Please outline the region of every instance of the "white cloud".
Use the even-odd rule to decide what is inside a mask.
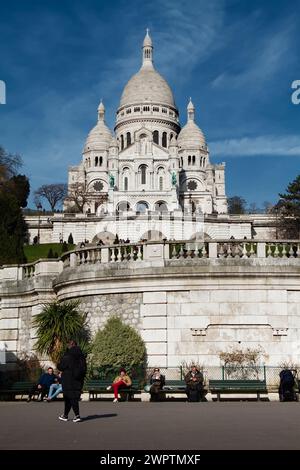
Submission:
[[[291,156],[300,157],[300,136],[293,135],[287,136],[278,136],[266,135],[268,136],[246,137],[239,139],[231,139],[213,142],[209,145],[212,156],[227,156],[232,157],[255,156]]]

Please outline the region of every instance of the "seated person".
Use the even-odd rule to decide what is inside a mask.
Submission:
[[[53,368],[49,367],[46,372],[42,374],[40,378],[38,383],[33,386],[29,393],[27,401],[31,401],[32,395],[33,395],[37,392],[41,393],[40,400],[41,402],[47,394],[48,394],[50,386],[55,382],[56,377],[53,372]]]
[[[150,401],[158,401],[162,400],[163,396],[162,390],[165,384],[165,376],[160,373],[160,369],[159,368],[155,368],[150,378],[150,386],[151,384],[150,390],[150,394],[151,396]]]
[[[114,393],[114,398],[113,402],[115,403],[118,402],[118,392],[120,388],[123,389],[131,386],[132,382],[131,378],[127,375],[126,371],[123,367],[122,369],[121,367],[119,375],[115,378],[112,385],[106,388],[109,390],[113,389]],[[121,392],[120,394],[123,399]]]
[[[203,394],[203,374],[199,371],[195,365],[192,365],[190,371],[186,374],[185,378],[186,386],[186,391],[187,397],[189,402],[194,401],[200,401],[201,398],[202,400]]]
[[[61,377],[62,373],[60,371],[56,377],[55,381],[56,382],[52,384],[49,389],[48,398],[44,398],[44,400],[49,401],[53,400],[59,393],[62,393]]]

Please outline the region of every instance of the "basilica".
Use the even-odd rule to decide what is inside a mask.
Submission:
[[[227,214],[227,202],[225,192],[225,164],[211,164],[208,148],[204,134],[195,122],[195,107],[190,98],[187,108],[187,122],[182,128],[179,119],[179,112],[171,89],[165,79],[156,71],[153,61],[153,45],[148,29],[142,46],[142,64],[140,69],[128,82],[124,88],[116,114],[114,133],[110,130],[105,121],[105,108],[102,100],[99,105],[97,123],[88,135],[84,146],[82,160],[79,165],[70,167],[68,181],[68,195],[64,204],[65,213],[74,211],[79,198],[82,205],[82,212],[94,214],[98,216],[109,213],[119,214],[129,212],[140,213],[184,211],[190,213],[213,214]]]

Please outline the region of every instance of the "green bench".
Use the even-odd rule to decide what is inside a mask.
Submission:
[[[99,380],[87,380],[84,385],[83,390],[89,393],[89,400],[97,399],[97,396],[101,394],[112,394],[114,390],[107,390],[108,386],[112,385],[112,380],[103,380],[97,379]],[[133,379],[130,387],[119,388],[119,393],[122,399],[127,401],[133,399],[135,394],[141,394],[139,379]]]
[[[31,390],[34,385],[35,384],[31,382],[19,381],[14,383],[10,386],[5,388],[1,388],[0,391],[0,398],[3,400],[15,399],[16,395],[21,395],[21,400],[23,397],[23,395],[28,395],[30,390]]]
[[[168,392],[176,394],[181,393],[185,393],[186,388],[186,384],[184,380],[167,380],[165,385],[162,390],[165,392]]]
[[[260,400],[260,394],[262,393],[264,394],[268,392],[265,380],[209,380],[209,391],[213,394],[217,394],[217,400],[220,401],[221,394],[228,394],[255,393],[257,396],[257,400]]]

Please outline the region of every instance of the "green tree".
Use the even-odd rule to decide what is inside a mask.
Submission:
[[[132,327],[123,323],[119,317],[115,316],[108,319],[103,329],[98,331],[93,341],[91,349],[90,362],[92,369],[98,369],[107,376],[115,374],[121,366],[132,372],[140,373],[145,368],[146,362],[146,349],[145,344],[139,333]]]
[[[0,264],[21,263],[26,261],[23,250],[23,244],[27,237],[27,229],[22,215],[21,207],[25,207],[27,203],[27,199],[29,192],[29,183],[27,178],[23,175],[17,175],[17,171],[22,163],[21,158],[17,155],[10,154],[0,147],[0,248]]]
[[[37,340],[34,347],[37,352],[41,354],[47,354],[55,364],[57,364],[66,348],[67,342],[71,339],[75,339],[85,353],[89,353],[89,345],[90,335],[86,320],[86,316],[79,308],[79,301],[69,301],[61,302],[56,301],[45,304],[41,312],[34,317],[33,325],[36,329]]]
[[[10,193],[0,189],[0,265],[2,264],[21,263],[26,261],[23,249],[23,244],[27,234],[27,230],[25,222],[23,218],[21,209],[15,196]]]
[[[47,258],[50,259],[54,258],[54,256],[52,248],[50,248],[47,255]]]
[[[68,244],[74,244],[74,242],[73,238],[72,233],[70,233],[68,239]]]
[[[10,181],[10,186],[13,193],[17,199],[20,206],[20,207],[25,208],[27,205],[27,201],[30,191],[30,186],[28,178],[24,175],[17,175],[12,177],[9,181]]]
[[[227,203],[228,201],[228,210],[229,214],[245,214],[246,212],[246,201],[242,198],[238,196],[233,196],[229,198],[228,197]]]
[[[300,174],[287,186],[286,193],[280,193],[279,195],[280,199],[272,211],[280,215],[279,228],[281,237],[292,238],[300,238]]]
[[[62,245],[61,253],[64,253],[68,251],[69,250],[68,245],[65,241],[64,241]]]

